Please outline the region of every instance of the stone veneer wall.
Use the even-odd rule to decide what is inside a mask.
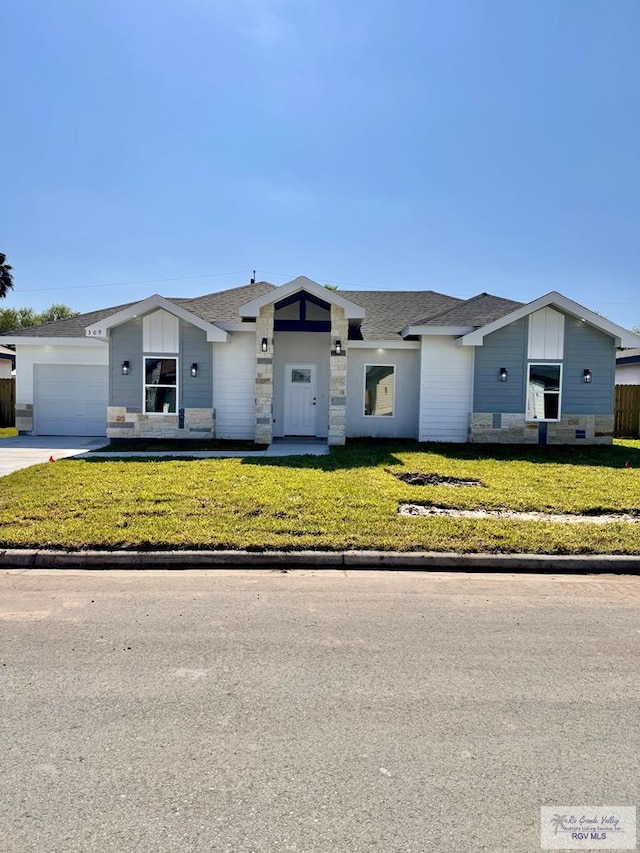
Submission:
[[[215,410],[210,408],[190,408],[180,409],[178,414],[145,414],[127,407],[111,406],[107,408],[107,438],[162,438],[187,439],[206,439],[215,437]]]
[[[526,421],[524,414],[502,413],[472,413],[470,421],[469,442],[476,443],[538,444],[539,427],[543,422],[547,428],[546,445],[573,445],[596,444],[609,445],[613,443],[614,415],[564,415],[559,422],[546,422]]]
[[[33,404],[18,403],[15,407],[15,427],[19,433],[30,432],[33,430]]]
[[[331,304],[331,349],[329,375],[329,416],[328,445],[345,445],[346,425],[346,408],[348,349],[348,321],[343,308]],[[342,351],[340,355],[336,355],[333,347],[336,339],[340,339]]]
[[[270,304],[260,309],[260,314],[256,319],[255,358],[256,363],[255,374],[255,434],[254,441],[258,444],[271,444],[273,433],[273,357],[274,335],[274,305]],[[268,344],[267,352],[262,352],[262,338],[267,338]]]

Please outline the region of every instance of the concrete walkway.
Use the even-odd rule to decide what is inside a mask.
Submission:
[[[93,448],[98,448],[104,445],[105,439],[100,437],[50,436],[40,436],[20,435],[0,439],[0,477],[5,476],[18,470],[49,461],[51,455],[55,460],[80,455]]]
[[[0,439],[0,478],[18,470],[49,461],[51,456],[55,460],[82,455],[89,451],[105,446],[107,440],[103,437],[68,437],[19,435]],[[91,458],[169,458],[173,457],[202,459],[213,458],[275,457],[301,455],[325,455],[330,452],[326,441],[314,439],[275,440],[266,450],[252,451],[245,450],[229,451],[198,451],[188,450],[188,443],[183,450],[147,452],[91,452]]]

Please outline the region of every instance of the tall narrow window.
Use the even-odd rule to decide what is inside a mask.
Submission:
[[[395,386],[395,365],[365,365],[364,405],[364,416],[393,416],[394,412]]]
[[[535,364],[529,364],[527,395],[527,420],[547,420],[554,421],[560,419],[561,378],[561,364]]]
[[[175,414],[177,410],[177,358],[159,358],[145,357],[145,413],[166,413]]]

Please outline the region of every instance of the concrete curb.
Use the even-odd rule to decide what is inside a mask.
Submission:
[[[364,569],[428,571],[433,570],[446,570],[512,572],[517,571],[567,573],[640,573],[640,555],[547,555],[525,554],[460,554],[454,553],[357,551],[335,552],[305,551],[296,552],[198,551],[84,551],[73,552],[39,549],[0,549],[0,569],[77,569],[94,570],[127,569],[135,570],[156,569],[182,570],[187,569],[249,568],[300,569]]]

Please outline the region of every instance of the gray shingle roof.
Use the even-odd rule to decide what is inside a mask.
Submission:
[[[54,321],[31,327],[27,327],[6,333],[7,337],[23,336],[28,337],[85,337],[85,327],[128,307],[137,303],[127,303],[87,313],[71,318]]]
[[[193,299],[181,301],[182,307],[192,312],[202,319],[208,322],[218,321],[225,322],[241,322],[239,311],[240,307],[244,304],[252,301],[275,289],[276,285],[266,282],[257,282],[252,284],[218,292]]]
[[[484,292],[465,301],[460,301],[458,305],[437,315],[432,315],[419,321],[413,321],[410,325],[461,326],[469,326],[480,327],[492,322],[510,313],[523,305],[523,303],[491,295]]]
[[[414,321],[417,316],[431,316],[449,309],[461,302],[462,300],[433,291],[353,291],[339,290],[339,295],[364,308],[367,313],[361,327],[363,340],[386,340],[398,338],[402,329]]]
[[[433,291],[358,291],[340,290],[339,295],[364,308],[367,313],[361,327],[363,340],[397,340],[402,329],[410,325],[461,325],[480,326],[499,318],[519,307],[521,303],[484,293],[469,300],[464,300]],[[169,299],[207,322],[241,322],[239,310],[241,306],[274,290],[276,286],[266,281],[251,284],[194,298],[175,298]],[[7,333],[7,337],[85,337],[85,327],[137,303],[127,303],[79,315],[73,318],[48,323]]]

